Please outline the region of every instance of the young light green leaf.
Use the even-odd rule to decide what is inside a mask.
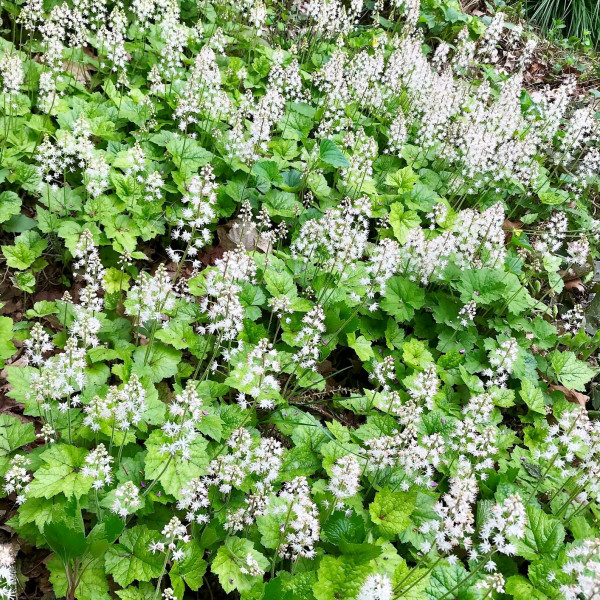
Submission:
[[[242,572],[241,568],[248,569],[247,558],[249,554],[257,563],[262,570],[268,569],[269,561],[258,551],[254,549],[254,545],[249,539],[242,539],[235,537],[229,537],[219,549],[212,563],[211,568],[212,572],[218,575],[219,581],[225,592],[230,593],[235,590],[242,592],[250,590],[254,584],[260,580],[260,576],[253,576]]]
[[[411,491],[407,492],[398,491],[394,492],[386,488],[376,493],[374,500],[369,507],[369,512],[373,521],[384,536],[392,538],[406,529],[410,524],[410,517],[414,509],[417,496],[416,492]]]
[[[575,352],[569,351],[562,351],[556,350],[551,352],[548,358],[557,380],[567,388],[579,391],[584,391],[586,384],[590,382],[594,376],[598,374],[598,370],[591,367],[585,362],[576,358]]]
[[[33,481],[30,485],[29,496],[36,498],[50,498],[58,494],[62,493],[68,498],[72,496],[79,498],[90,491],[94,478],[82,476],[81,472],[87,453],[86,449],[60,443],[56,443],[47,448],[40,456],[44,464],[35,472]]]

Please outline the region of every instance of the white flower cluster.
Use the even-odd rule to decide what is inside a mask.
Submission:
[[[93,431],[100,431],[103,423],[125,432],[141,423],[147,407],[146,402],[146,391],[136,374],[132,374],[128,382],[123,385],[121,389],[116,386],[111,386],[104,397],[96,396],[84,407],[84,424]]]
[[[582,597],[588,600],[598,600],[600,597],[600,539],[586,539],[578,545],[567,550],[567,562],[563,565],[562,570],[566,575],[572,576],[574,580],[572,583],[561,585],[560,592],[563,596],[565,600],[577,600]]]
[[[486,575],[484,579],[476,584],[476,588],[488,593],[489,594],[495,592],[502,595],[505,591],[505,580],[503,575],[499,573],[491,573],[493,574]]]
[[[381,361],[373,362],[373,371],[368,378],[375,382],[385,394],[390,391],[390,382],[394,380],[396,376],[395,371],[395,363],[393,355],[389,355]]]
[[[324,321],[326,317],[321,306],[315,305],[302,319],[303,326],[296,336],[295,343],[301,347],[293,356],[292,359],[300,368],[316,371],[317,364],[319,357],[319,346],[322,341],[322,336],[326,330]]]
[[[5,50],[0,61],[0,75],[2,78],[2,93],[6,94],[11,105],[16,108],[15,101],[12,97],[18,94],[24,82],[24,76],[21,58],[16,53]]]
[[[100,343],[97,335],[101,327],[101,322],[96,313],[101,313],[103,306],[103,300],[101,294],[104,290],[104,281],[105,271],[90,231],[86,229],[81,235],[73,252],[73,269],[77,276],[84,281],[85,287],[79,291],[79,304],[73,304],[74,318],[71,328],[71,333],[82,341],[83,347],[95,347]]]
[[[128,481],[117,487],[114,492],[114,500],[110,509],[121,518],[125,518],[131,514],[135,513],[141,506],[141,501],[139,497],[139,489],[133,482]]]
[[[148,321],[162,321],[165,325],[168,319],[168,313],[175,307],[175,294],[171,280],[164,265],[160,264],[156,270],[155,275],[151,276],[145,272],[141,272],[135,285],[129,290],[125,306],[125,313],[134,317],[141,323]]]
[[[38,171],[43,182],[49,185],[51,189],[57,190],[61,181],[69,174],[81,171],[84,184],[88,193],[93,197],[99,196],[108,186],[108,179],[110,172],[110,168],[101,152],[96,149],[91,139],[91,131],[83,111],[73,125],[72,131],[65,132],[63,136],[58,138],[55,144],[51,142],[49,136],[45,135],[43,141],[37,148]]]
[[[367,458],[366,470],[376,476],[384,469],[391,468],[403,470],[404,478],[400,486],[404,491],[409,491],[411,483],[420,487],[432,487],[436,485],[433,479],[436,469],[440,464],[446,450],[446,445],[443,437],[439,434],[419,434],[417,427],[420,421],[423,410],[410,402],[396,411],[404,428],[401,432],[394,432],[390,435],[366,440],[365,445],[365,454]]]
[[[268,496],[272,490],[272,485],[279,475],[282,463],[283,448],[280,442],[272,438],[261,438],[257,445],[247,430],[242,428],[234,431],[227,442],[228,453],[220,455],[211,461],[208,467],[206,476],[192,481],[181,489],[177,506],[179,510],[187,510],[186,517],[187,522],[208,523],[209,517],[206,511],[210,508],[209,493],[212,486],[221,494],[228,494],[235,488],[251,491],[245,495],[245,507],[228,511],[225,524],[225,528],[231,531],[241,531],[246,526],[252,525],[256,517],[265,514],[268,504]]]
[[[185,519],[190,523],[195,522],[199,524],[207,523],[210,520],[205,511],[211,505],[208,498],[210,482],[209,478],[196,478],[186,485],[180,491],[180,498],[177,503],[177,509],[187,511]]]
[[[185,556],[185,550],[180,546],[189,542],[191,537],[187,532],[186,526],[181,523],[180,519],[176,517],[172,517],[168,524],[162,529],[163,540],[157,541],[153,540],[148,548],[153,554],[157,552],[171,552],[170,556],[174,562],[181,561]]]
[[[398,272],[400,264],[400,247],[398,243],[390,238],[383,238],[375,247],[369,261],[366,266],[366,271],[373,281],[370,282],[371,288],[367,291],[367,295],[370,299],[375,296],[374,288],[378,285],[380,293],[384,291],[387,281]]]
[[[376,574],[374,575],[369,575],[361,587],[359,593],[356,597],[356,600],[391,600],[393,596],[393,588],[392,581],[385,575]]]
[[[27,467],[31,464],[31,459],[23,455],[15,455],[10,460],[8,464],[8,468],[4,475],[4,493],[9,494],[16,493],[16,500],[17,504],[22,504],[25,500],[32,478],[28,471]]]
[[[517,340],[515,338],[511,338],[501,342],[498,347],[491,351],[489,357],[489,361],[492,369],[484,371],[484,374],[490,377],[489,386],[505,387],[509,377],[513,370],[514,364],[518,357],[519,347]]]
[[[85,464],[81,471],[82,476],[86,477],[90,477],[94,479],[92,486],[94,489],[98,490],[112,483],[112,469],[111,464],[114,459],[109,454],[104,445],[101,442],[97,447],[88,454],[85,459]]]
[[[195,269],[200,268],[201,264],[197,257],[199,250],[210,243],[212,233],[206,226],[214,221],[216,215],[214,207],[216,202],[216,192],[217,186],[211,165],[204,166],[199,175],[194,175],[187,187],[188,193],[181,198],[185,206],[181,216],[171,234],[174,240],[180,240],[187,246],[183,252],[170,248],[166,251],[173,262],[180,262],[188,257],[192,258],[192,265]]]
[[[179,99],[177,107],[174,113],[174,118],[178,119],[180,130],[186,132],[191,124],[200,124],[202,119],[208,117],[213,119],[217,117],[219,113],[227,114],[231,103],[227,95],[221,88],[221,75],[216,60],[216,54],[209,45],[205,45],[196,56],[194,66],[190,73],[184,89]]]
[[[337,459],[331,470],[332,475],[328,488],[332,493],[336,499],[342,500],[356,495],[360,486],[361,467],[357,459],[354,455],[347,455]]]
[[[198,428],[204,415],[203,408],[203,401],[198,394],[196,382],[190,379],[186,388],[176,395],[169,408],[169,419],[163,424],[162,429],[169,441],[162,446],[162,452],[172,455],[180,454],[184,460],[191,460],[191,445],[199,434]]]
[[[76,337],[69,337],[62,353],[49,358],[40,364],[39,371],[32,373],[30,384],[31,390],[30,394],[40,405],[43,410],[50,410],[52,400],[59,400],[58,409],[65,411],[79,402],[76,394],[84,387],[86,380],[86,350],[78,347],[78,343]]]
[[[365,196],[353,201],[348,198],[344,199],[339,208],[328,209],[320,219],[310,219],[303,224],[291,247],[291,255],[302,260],[307,264],[321,263],[324,269],[340,273],[342,280],[355,266],[356,261],[360,260],[364,255],[369,234],[369,217],[371,213],[370,200]]]
[[[206,295],[200,303],[201,310],[205,313],[209,324],[198,328],[198,332],[202,335],[209,334],[218,334],[221,341],[234,340],[243,329],[244,309],[238,296],[242,290],[241,284],[254,281],[256,266],[252,258],[241,250],[226,252],[222,259],[215,261],[216,269],[207,271],[205,279]]]
[[[540,235],[532,240],[532,246],[535,251],[541,255],[552,254],[561,249],[568,229],[568,218],[563,212],[557,211],[546,221],[540,227]]]
[[[433,278],[439,278],[443,276],[445,268],[450,264],[454,264],[462,269],[475,268],[494,268],[502,264],[506,256],[503,226],[505,217],[502,205],[499,203],[480,213],[472,209],[467,209],[459,212],[448,229],[443,230],[441,234],[436,236],[426,236],[422,228],[410,229],[404,246],[400,249],[401,269],[410,279],[420,281],[424,286]]]
[[[16,591],[17,579],[14,566],[15,560],[14,550],[10,544],[2,544],[0,547],[0,597],[4,600],[11,600],[16,597]]]
[[[280,385],[275,374],[279,374],[281,367],[278,357],[278,353],[268,339],[264,338],[247,354],[243,369],[244,375],[241,381],[243,388],[251,387],[248,392],[260,409],[269,410],[274,407],[274,401],[270,398],[280,390]],[[241,392],[238,396],[238,403],[243,410],[249,406],[245,395]]]
[[[306,477],[296,477],[290,482],[285,482],[279,497],[286,501],[283,505],[273,509],[274,514],[283,515],[284,521],[281,526],[281,532],[283,539],[278,549],[279,556],[294,561],[301,557],[311,559],[317,556],[314,547],[320,536],[320,527],[317,507],[310,497],[310,490]]]
[[[424,522],[420,529],[423,534],[433,533],[436,547],[441,553],[448,554],[454,549],[461,546],[468,550],[471,550],[473,540],[475,516],[472,511],[472,507],[476,501],[479,489],[474,476],[462,473],[460,469],[458,474],[450,479],[449,491],[444,494],[434,507],[439,519]],[[420,549],[427,554],[433,545],[427,540]],[[449,557],[451,563],[457,561],[456,554]]]
[[[325,37],[332,37],[347,35],[354,27],[358,23],[358,19],[363,6],[363,0],[352,0],[348,8],[339,0],[309,0],[299,5],[302,11],[311,22],[314,28],[315,33]]]
[[[527,520],[525,508],[518,493],[510,496],[500,503],[495,504],[491,511],[491,515],[480,528],[479,535],[482,541],[479,545],[479,552],[490,557],[484,568],[491,572],[496,570],[496,566],[490,554],[497,551],[510,557],[517,552],[516,545],[509,539],[514,538],[518,540],[524,538]]]
[[[116,72],[125,68],[128,58],[128,54],[125,48],[126,37],[128,22],[126,13],[118,7],[115,7],[108,17],[107,23],[103,23],[98,31],[98,39],[101,43],[106,53],[107,59],[111,65],[112,72]],[[104,68],[105,63],[101,63]]]
[[[433,410],[434,406],[434,398],[438,391],[440,382],[437,376],[435,364],[431,364],[426,367],[424,371],[419,372],[414,379],[411,386],[407,391],[411,398],[418,404],[424,404],[429,410]]]
[[[30,331],[30,337],[24,341],[25,355],[28,364],[38,367],[44,362],[44,355],[49,353],[54,349],[54,345],[51,341],[50,335],[46,332],[40,323],[35,323]]]
[[[250,552],[246,555],[245,565],[240,566],[240,571],[244,574],[251,576],[260,576],[264,575],[265,571],[261,568],[257,561]]]
[[[474,300],[470,300],[468,303],[461,307],[458,313],[459,322],[462,327],[466,327],[470,326],[473,322],[475,318],[477,309],[476,303]]]
[[[250,163],[260,158],[260,153],[266,151],[272,135],[272,128],[284,115],[285,98],[275,86],[269,86],[264,95],[255,101],[252,95],[241,104],[239,110],[233,115],[232,122],[233,126],[228,135],[227,147],[231,157],[235,157],[246,163]],[[246,114],[251,120],[248,132],[245,131],[244,120]]]

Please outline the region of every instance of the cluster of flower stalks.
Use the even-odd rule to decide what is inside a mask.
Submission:
[[[0,175],[8,187],[0,195],[0,222],[8,222],[1,247],[11,279],[25,294],[25,311],[7,337],[0,327],[0,358],[6,359],[10,396],[22,405],[26,421],[0,414],[0,489],[11,505],[9,525],[29,546],[44,547],[55,596],[81,600],[182,600],[203,588],[210,596],[237,591],[243,600],[305,600],[600,599],[600,424],[584,406],[594,377],[599,336],[590,335],[584,308],[565,293],[565,281],[591,282],[600,230],[593,203],[600,181],[600,121],[572,77],[548,89],[523,90],[525,77],[537,44],[498,12],[486,26],[470,16],[428,38],[427,29],[451,2],[295,0],[290,3],[73,0],[66,2],[27,0],[3,14],[1,120]],[[14,598],[27,584],[17,542],[0,546],[0,598]],[[31,296],[59,272],[48,299],[33,303]]]

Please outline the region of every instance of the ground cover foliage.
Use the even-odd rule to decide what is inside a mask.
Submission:
[[[32,1],[2,4],[0,202],[4,279],[19,291],[22,310],[0,317],[0,349],[8,410],[0,414],[0,471],[10,537],[0,550],[0,597],[41,592],[22,565],[31,551],[45,561],[54,595],[76,600],[206,598],[349,600],[513,598],[543,600],[600,598],[599,513],[600,429],[592,401],[598,371],[593,268],[600,227],[596,219],[600,131],[593,103],[570,78],[550,88],[522,89],[536,44],[500,14],[483,20],[465,16],[456,2],[341,3],[337,0],[266,4],[261,0],[226,3],[135,0],[131,3]]]

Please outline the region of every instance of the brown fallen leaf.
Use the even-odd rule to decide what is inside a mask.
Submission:
[[[567,388],[561,385],[549,383],[548,388],[549,391],[553,391],[557,390],[563,392],[566,398],[569,402],[576,403],[585,408],[586,404],[589,400],[589,396],[579,392]]]
[[[565,289],[570,290],[576,290],[581,293],[585,293],[585,286],[582,284],[581,279],[576,279],[565,282]]]
[[[62,62],[62,70],[73,76],[74,80],[81,84],[85,85],[91,81],[92,73],[97,70],[91,65],[84,65],[67,60]]]
[[[51,289],[47,290],[41,291],[35,294],[33,301],[35,303],[43,301],[47,301],[51,302],[62,298],[64,291],[57,289]]]
[[[242,245],[245,250],[251,251],[256,248],[266,253],[270,250],[270,241],[261,236],[254,223],[244,223],[240,218],[235,218],[224,225],[217,228],[217,232],[221,246],[228,250],[234,250]]]
[[[502,226],[502,229],[506,231],[523,229],[522,228],[523,226],[523,222],[519,220],[513,221],[508,220],[510,219],[505,219]]]

